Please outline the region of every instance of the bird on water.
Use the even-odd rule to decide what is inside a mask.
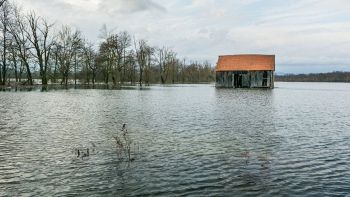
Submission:
[[[89,157],[89,148],[87,148],[87,151],[83,153],[82,158]]]
[[[81,151],[83,152],[81,152],[78,148],[77,151],[77,158],[81,158],[79,157],[83,158],[88,157],[90,156],[90,152],[88,147],[86,150],[86,152]]]

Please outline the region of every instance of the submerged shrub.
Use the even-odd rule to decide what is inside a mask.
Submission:
[[[134,144],[127,129],[126,124],[123,124],[122,129],[118,133],[117,135],[113,137],[115,142],[117,155],[119,160],[121,161],[125,161],[131,162],[135,160],[135,158],[131,156],[135,156],[136,153],[135,148],[135,142]],[[132,148],[134,148],[134,151],[132,151]]]

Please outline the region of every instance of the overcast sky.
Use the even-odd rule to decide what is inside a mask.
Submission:
[[[17,0],[26,10],[35,10],[39,14],[47,17],[58,24],[67,24],[75,27],[83,31],[85,36],[93,42],[98,43],[99,30],[104,23],[111,29],[118,31],[127,30],[137,38],[146,38],[153,46],[161,46],[165,45],[177,52],[180,57],[184,57],[188,59],[201,61],[208,60],[215,66],[217,55],[250,53],[276,54],[277,72],[284,73],[298,73],[321,72],[340,70],[350,71],[350,0],[214,0],[66,0]]]

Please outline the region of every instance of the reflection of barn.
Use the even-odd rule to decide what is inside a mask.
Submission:
[[[275,60],[275,55],[229,55],[225,56],[220,56],[216,68],[216,87],[237,88],[274,88],[274,82]]]

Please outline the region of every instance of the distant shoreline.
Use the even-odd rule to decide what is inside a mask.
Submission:
[[[22,91],[39,90],[43,91],[50,90],[73,89],[91,89],[114,90],[137,89],[147,89],[151,86],[156,86],[187,85],[215,84],[215,82],[191,83],[179,83],[153,84],[145,85],[140,88],[139,84],[135,84],[127,83],[114,85],[114,84],[97,83],[93,84],[70,84],[66,85],[57,83],[45,85],[38,84],[30,85],[22,84],[11,82],[10,84],[4,85],[0,85],[0,91]],[[346,72],[336,71],[337,72],[323,73],[299,74],[295,74],[275,75],[275,82],[314,82],[337,83],[350,83],[350,72]]]
[[[339,83],[350,83],[350,72],[344,72],[336,71],[338,72],[322,73],[302,74],[296,74],[276,75],[275,77],[275,81],[278,82],[320,82]]]
[[[69,85],[61,84],[51,84],[45,85],[39,84],[29,85],[15,84],[5,85],[0,85],[0,91],[18,91],[16,90],[23,91],[40,90],[44,91],[49,90],[80,89],[91,89],[112,90],[126,90],[143,89],[145,90],[150,88],[148,87],[157,86],[161,86],[184,85],[204,85],[206,84],[211,85],[209,84],[215,85],[214,81],[210,83],[206,82],[202,82],[204,83],[186,83],[164,84],[156,84],[144,85],[141,87],[137,84],[120,84],[118,85],[101,83],[91,84],[67,84]]]

